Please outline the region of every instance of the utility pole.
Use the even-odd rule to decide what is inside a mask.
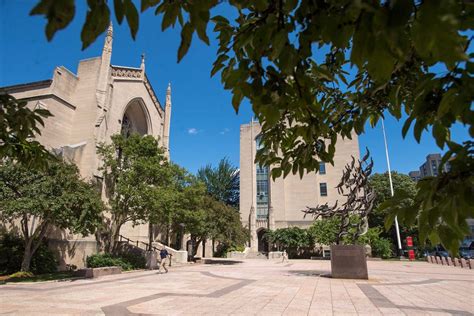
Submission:
[[[391,174],[391,170],[389,157],[388,148],[386,136],[384,124],[384,119],[382,119],[382,128],[384,140],[386,157],[388,170],[389,179],[391,194],[392,198],[394,196],[394,192],[392,179]],[[397,239],[398,247],[400,258],[404,257],[403,256],[399,226],[397,217],[395,217],[395,224]]]

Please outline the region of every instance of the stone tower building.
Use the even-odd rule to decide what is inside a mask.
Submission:
[[[54,116],[46,119],[44,128],[38,139],[45,147],[60,154],[77,165],[83,178],[101,181],[100,162],[97,152],[98,143],[111,142],[110,137],[115,134],[136,132],[142,135],[151,135],[158,139],[169,155],[169,141],[171,110],[171,86],[167,87],[165,106],[161,105],[145,71],[145,59],[143,54],[139,68],[111,65],[113,29],[111,24],[107,31],[101,56],[80,61],[76,74],[62,66],[55,68],[52,79],[11,86],[2,88],[18,99],[26,100],[30,108],[40,107],[49,110]],[[75,244],[75,255],[67,262],[82,266],[86,255],[95,252],[96,243],[93,237],[84,238],[70,235],[65,238]],[[125,225],[120,233],[130,239],[147,241],[148,225],[135,226]]]
[[[351,161],[352,157],[359,158],[359,147],[357,134],[353,133],[352,140],[339,138],[337,143],[333,166],[329,164],[321,164],[319,172],[307,174],[301,179],[298,174],[294,175],[290,173],[286,178],[279,178],[274,181],[270,178],[269,168],[260,166],[254,162],[257,149],[260,147],[259,136],[262,127],[253,121],[249,124],[241,125],[240,130],[240,208],[241,220],[244,226],[248,227],[250,235],[250,247],[252,252],[268,252],[268,246],[263,237],[266,231],[293,226],[307,228],[312,224],[314,218],[308,217],[304,218],[303,210],[308,206],[314,206],[328,202],[330,206],[343,197],[338,194],[336,187],[341,179],[344,166]]]

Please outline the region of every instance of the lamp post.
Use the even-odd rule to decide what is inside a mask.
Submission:
[[[382,119],[382,128],[384,140],[387,164],[389,179],[391,194],[392,198],[394,195],[393,183],[392,181],[390,163],[389,157],[388,148],[385,130],[384,123],[384,119]],[[403,256],[399,226],[397,217],[395,217],[395,225],[397,240],[398,247],[400,258],[404,257]]]

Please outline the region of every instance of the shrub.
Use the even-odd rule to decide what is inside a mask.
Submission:
[[[87,267],[92,268],[104,267],[115,266],[119,266],[125,271],[144,268],[146,264],[146,260],[143,256],[139,256],[134,254],[123,254],[119,256],[115,256],[110,254],[102,253],[104,254],[95,254],[87,257],[86,261]]]
[[[21,271],[14,273],[9,276],[10,279],[17,279],[30,278],[34,276],[33,273],[29,272],[26,272]]]
[[[21,264],[24,252],[24,240],[18,236],[11,233],[7,233],[0,236],[0,275],[6,275],[14,273],[21,269]],[[53,252],[47,247],[46,243],[42,243],[33,256],[30,267],[30,271],[35,274],[40,274],[56,272],[58,263],[54,256]]]
[[[121,253],[119,257],[125,262],[129,263],[132,267],[134,269],[144,269],[146,266],[146,259],[143,255],[131,252],[129,253]]]
[[[373,256],[380,257],[384,259],[385,259],[389,258],[393,256],[392,245],[391,241],[389,239],[385,238],[381,238],[374,240],[371,245],[372,251]]]
[[[365,244],[369,244],[372,249],[372,256],[384,258],[384,259],[392,257],[393,253],[392,248],[392,244],[390,240],[386,238],[380,237],[382,230],[378,227],[373,228],[369,228],[366,234],[359,236],[358,243]]]

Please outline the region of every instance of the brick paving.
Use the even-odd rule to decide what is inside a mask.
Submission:
[[[284,265],[277,261],[257,260],[245,260],[237,264],[188,265],[171,269],[169,274],[159,274],[155,271],[132,272],[90,280],[0,285],[0,314],[27,315],[218,315],[402,315],[474,315],[474,270],[435,265],[422,262],[368,261],[369,280],[345,280],[329,278],[322,276],[330,272],[330,263],[326,261],[292,260]]]

